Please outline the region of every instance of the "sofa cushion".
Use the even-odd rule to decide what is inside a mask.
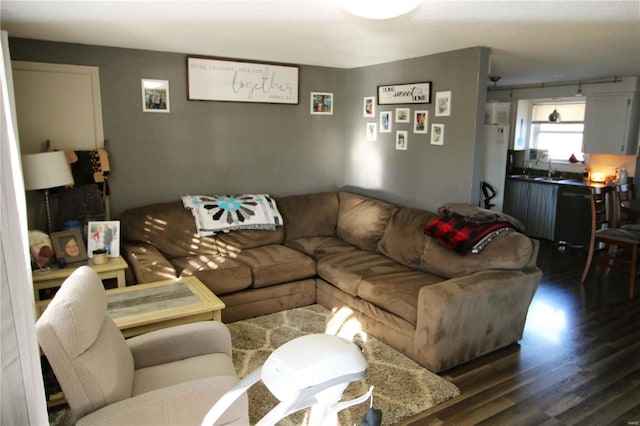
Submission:
[[[173,259],[172,262],[180,276],[195,276],[216,295],[222,295],[242,290],[251,286],[252,282],[252,274],[250,268],[246,265],[231,258],[220,256],[210,256],[200,255]]]
[[[414,270],[409,270],[392,273],[375,275],[362,280],[358,288],[358,297],[404,319],[415,326],[417,322],[417,312],[418,294],[421,288],[425,286],[443,281],[443,278],[425,272]]]
[[[325,280],[340,289],[354,296],[358,296],[358,288],[362,279],[376,275],[397,272],[409,271],[410,269],[378,253],[362,250],[355,250],[325,256],[319,259],[317,265],[318,275]]]
[[[426,237],[423,231],[424,227],[438,215],[428,211],[411,208],[400,208],[394,212],[378,245],[378,251],[396,261],[406,266],[414,268],[419,268]]]
[[[338,196],[337,192],[323,192],[310,194],[284,197],[277,200],[278,208],[283,218],[285,237],[287,241],[303,237],[328,236],[335,236],[338,213]]]
[[[258,247],[275,244],[282,244],[284,237],[283,226],[279,226],[274,230],[238,230],[227,233],[223,233],[217,234],[216,239],[219,253],[226,256],[232,256],[243,250]]]
[[[143,242],[153,245],[168,258],[181,257],[198,254],[217,255],[218,251],[215,239],[210,237],[198,237],[193,217],[189,211],[185,210],[181,202],[175,202],[161,203],[144,206],[127,210],[120,215],[121,232],[124,241],[136,242]]]
[[[336,237],[304,237],[285,242],[285,245],[308,255],[317,260],[322,257],[332,254],[358,250],[358,248]]]
[[[337,234],[341,239],[362,249],[374,251],[383,235],[388,222],[396,207],[393,205],[379,200],[356,194],[344,192],[339,192],[339,209],[337,225]]]
[[[449,249],[444,247],[431,237],[427,237],[422,257],[420,268],[425,271],[448,278],[458,277],[471,274],[475,272],[490,269],[520,269],[536,263],[534,257],[537,256],[537,241],[531,239],[525,235],[517,232],[504,232],[493,239],[480,253],[461,255]]]
[[[316,266],[314,260],[308,256],[302,253],[282,245],[270,245],[242,251],[236,258],[236,260],[245,264],[251,269],[253,278],[253,288],[259,288],[313,277],[316,273]]]

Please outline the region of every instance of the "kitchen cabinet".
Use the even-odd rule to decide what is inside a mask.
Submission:
[[[554,240],[555,236],[556,212],[557,200],[559,185],[544,184],[520,180],[508,180],[505,187],[504,212],[519,220],[524,225],[526,234],[531,237]]]
[[[583,139],[583,152],[588,153],[623,155],[636,155],[638,142],[638,96],[633,92],[627,93],[607,94],[588,96],[586,100]]]

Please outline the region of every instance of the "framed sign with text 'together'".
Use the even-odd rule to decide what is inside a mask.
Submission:
[[[188,83],[188,100],[267,103],[288,104],[298,104],[298,90],[299,68],[295,66],[276,65],[272,64],[221,60],[195,57],[187,57]]]

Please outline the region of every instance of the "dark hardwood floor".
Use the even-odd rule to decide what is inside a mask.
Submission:
[[[586,252],[574,249],[559,250],[551,242],[542,242],[538,263],[544,275],[529,311],[523,339],[519,343],[440,374],[461,389],[461,396],[415,416],[402,423],[408,425],[449,424],[454,425],[480,424],[489,425],[640,425],[640,283],[636,288],[635,301],[628,298],[628,275],[613,272],[605,279],[597,280],[592,270],[584,287],[579,283],[586,259]]]

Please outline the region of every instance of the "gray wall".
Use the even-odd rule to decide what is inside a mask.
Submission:
[[[452,202],[478,203],[481,161],[482,137],[488,68],[488,48],[473,48],[356,69],[351,72],[350,120],[351,126],[349,130],[347,185],[354,188],[361,188],[360,192],[369,193],[405,206],[425,208],[434,211],[442,204]],[[377,86],[398,83],[420,82],[432,81],[432,103],[411,105],[376,105],[376,121],[379,127],[379,111],[395,111],[395,107],[410,107],[412,115],[414,110],[425,109],[429,111],[429,134],[413,134],[413,116],[411,124],[392,123],[392,133],[378,133],[377,141],[366,141],[365,124],[375,120],[362,117],[362,104],[364,96],[377,96]],[[437,91],[451,91],[451,117],[435,117],[435,96]],[[445,125],[445,141],[443,146],[430,145],[431,123],[441,123]],[[404,151],[395,149],[396,130],[409,130],[408,149]]]
[[[181,194],[267,192],[276,196],[344,188],[377,196],[403,205],[432,209],[446,202],[478,202],[479,173],[476,169],[485,99],[488,49],[475,48],[350,70],[300,65],[299,105],[200,102],[186,101],[186,54],[167,53],[50,42],[12,38],[10,42],[12,59],[16,60],[98,66],[100,74],[104,132],[112,170],[110,179],[112,216],[116,218],[124,209],[149,203],[176,200]],[[429,123],[445,123],[445,146],[429,145],[429,135],[413,135],[411,125],[393,123],[393,134],[379,134],[376,142],[365,141],[365,123],[372,120],[362,118],[362,101],[364,96],[375,96],[378,85],[432,80],[432,98],[437,91],[452,90],[452,117],[435,117],[433,104],[410,107],[429,110]],[[171,113],[142,113],[140,82],[142,78],[170,80]],[[330,116],[309,114],[310,91],[334,92],[334,114]],[[395,132],[398,128],[410,130],[408,151],[395,151]],[[376,123],[382,107],[376,106]]]
[[[336,189],[344,183],[346,166],[345,153],[346,117],[344,107],[348,70],[305,66],[300,67],[299,105],[203,102],[187,101],[186,76],[186,54],[167,53],[18,39],[10,39],[12,60],[20,60],[98,66],[100,74],[104,132],[111,165],[110,183],[112,215],[117,218],[118,214],[128,208],[149,203],[176,200],[183,194],[265,192],[277,195]],[[145,113],[141,110],[141,78],[170,80],[170,114]],[[336,102],[334,115],[309,115],[310,91],[335,92]]]

